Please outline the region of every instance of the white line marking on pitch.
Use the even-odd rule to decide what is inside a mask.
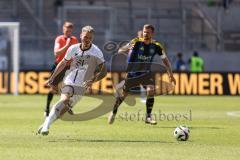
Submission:
[[[228,117],[229,116],[236,117],[240,117],[240,111],[233,111],[231,112],[227,112]]]

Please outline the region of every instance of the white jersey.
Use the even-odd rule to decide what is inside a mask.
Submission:
[[[72,60],[70,67],[70,68],[66,73],[63,81],[65,85],[80,86],[81,86],[84,81],[92,79],[97,66],[105,62],[102,51],[95,45],[93,43],[91,46],[88,50],[81,50],[80,45],[80,43],[73,45],[68,49],[66,54],[64,58],[66,60]]]

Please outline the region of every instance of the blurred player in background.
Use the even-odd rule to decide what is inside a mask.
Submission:
[[[65,22],[63,25],[63,35],[60,35],[56,37],[54,47],[54,51],[55,61],[53,65],[51,70],[52,72],[53,73],[57,65],[64,57],[68,48],[72,45],[75,44],[79,43],[78,42],[77,38],[74,36],[72,36],[73,28],[73,23],[69,22]],[[45,116],[47,117],[49,114],[50,108],[50,104],[53,98],[54,93],[56,93],[56,88],[52,89],[50,89],[50,91],[48,94],[47,99],[47,103],[45,109]],[[62,71],[62,73],[58,75],[57,80],[54,82],[56,87],[58,87],[58,85],[62,80],[66,71],[67,67]]]
[[[190,72],[195,73],[199,73],[204,71],[204,62],[203,58],[200,57],[198,52],[196,51],[195,50],[192,56],[189,60],[189,62]]]
[[[67,65],[71,61],[70,69],[66,71],[63,82],[64,84],[61,90],[61,97],[59,101],[53,106],[50,113],[48,117],[46,117],[44,122],[39,128],[38,133],[43,135],[47,135],[49,133],[49,129],[50,125],[72,107],[72,103],[76,104],[76,103],[84,94],[88,87],[89,87],[95,82],[100,80],[106,76],[107,70],[105,66],[105,62],[102,51],[98,47],[92,43],[94,36],[94,29],[90,26],[83,27],[80,36],[82,42],[71,46],[67,51],[66,55],[64,57],[59,63],[56,68],[54,72],[48,81],[48,86],[55,88],[55,83],[57,77]]]
[[[158,123],[153,119],[151,114],[154,103],[154,98],[155,90],[154,81],[150,75],[151,75],[151,66],[153,59],[154,55],[159,55],[162,59],[163,62],[166,67],[167,72],[169,76],[171,83],[175,84],[176,82],[172,72],[171,65],[166,55],[165,51],[160,43],[152,39],[154,34],[154,28],[151,24],[147,24],[143,26],[143,38],[136,38],[131,41],[131,51],[130,56],[128,62],[128,70],[127,77],[124,84],[123,89],[123,93],[119,95],[116,99],[113,109],[108,118],[108,123],[111,124],[113,123],[119,107],[128,94],[132,87],[135,87],[141,85],[146,86],[147,90],[146,112],[147,112],[146,116],[145,123],[154,125]],[[144,79],[138,77],[144,77],[142,76],[148,77]],[[141,68],[141,70],[138,69]]]
[[[180,72],[185,71],[186,71],[186,70],[187,66],[186,68],[186,63],[183,58],[183,54],[180,52],[177,53],[176,67],[176,71]]]

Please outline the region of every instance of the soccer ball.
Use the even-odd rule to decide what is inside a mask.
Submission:
[[[187,141],[189,137],[190,131],[188,127],[183,125],[181,125],[175,129],[174,132],[174,137],[179,141]]]

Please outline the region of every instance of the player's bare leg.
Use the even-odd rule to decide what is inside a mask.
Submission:
[[[156,120],[154,120],[151,113],[152,113],[152,110],[154,102],[154,91],[155,93],[154,86],[152,85],[148,85],[147,88],[147,93],[146,108],[146,116],[145,123],[148,124],[155,125],[157,124]]]
[[[122,96],[119,94],[121,94],[120,91],[120,89],[121,91],[125,83],[125,80],[123,80],[115,86],[116,91],[115,96],[116,97]]]

